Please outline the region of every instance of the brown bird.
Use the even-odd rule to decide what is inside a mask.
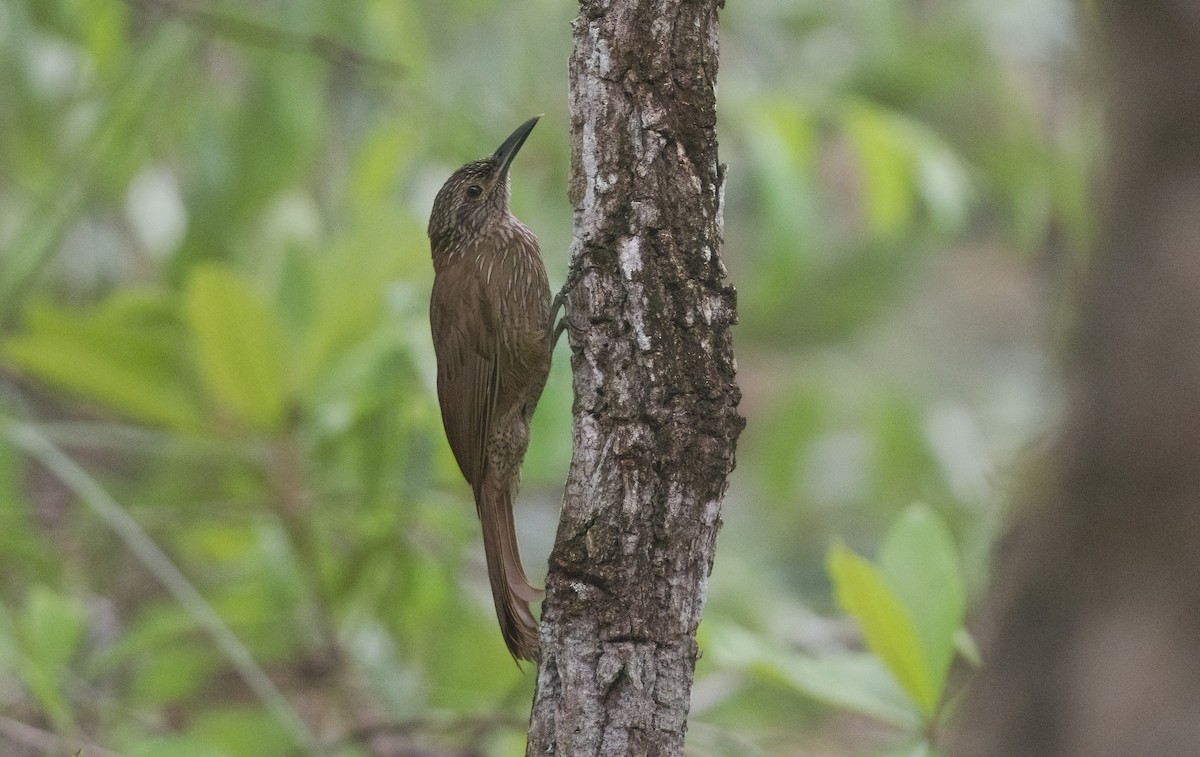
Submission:
[[[538,120],[535,116],[516,129],[492,156],[467,164],[453,173],[435,197],[428,229],[435,273],[430,306],[431,327],[438,368],[437,387],[443,422],[450,447],[467,482],[471,485],[482,527],[486,559],[495,607],[505,643],[515,659],[535,661],[538,655],[537,625],[528,603],[542,599],[543,592],[530,584],[521,565],[513,518],[513,504],[518,488],[520,468],[528,446],[531,419],[547,378],[551,360],[551,294],[535,235],[510,212],[509,166]]]

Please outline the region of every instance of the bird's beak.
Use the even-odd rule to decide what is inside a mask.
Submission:
[[[502,143],[493,156],[500,164],[499,176],[502,178],[506,176],[511,163],[541,116],[537,115],[523,123]]]

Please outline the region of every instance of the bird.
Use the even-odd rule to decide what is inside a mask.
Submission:
[[[468,163],[452,173],[435,197],[428,226],[434,275],[430,301],[430,322],[437,367],[437,392],[446,438],[463,476],[471,487],[482,528],[485,556],[494,604],[503,638],[515,661],[538,661],[538,627],[529,603],[542,600],[544,592],[530,584],[520,560],[513,513],[522,462],[528,447],[531,420],[549,373],[555,330],[550,327],[552,302],[546,271],[535,234],[511,213],[509,167],[541,116],[524,121],[491,156]]]

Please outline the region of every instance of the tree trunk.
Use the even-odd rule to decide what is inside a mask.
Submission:
[[[1200,55],[1200,3],[1195,0],[1106,0],[1096,5],[1104,34],[1109,101],[1109,185],[1096,257],[1080,320],[1067,427],[1041,507],[1023,522],[993,590],[997,633],[963,713],[953,752],[968,757],[992,756],[1121,757],[1129,755],[1200,755]]]
[[[735,320],[735,296],[719,258],[724,171],[717,161],[715,97],[719,0],[582,0],[571,61],[572,167],[569,192],[576,213],[571,268],[580,276],[568,300],[574,383],[574,452],[556,543],[551,555],[541,634],[541,659],[530,726],[528,755],[681,755],[697,648],[695,639],[712,562],[722,500],[741,426],[730,329]]]

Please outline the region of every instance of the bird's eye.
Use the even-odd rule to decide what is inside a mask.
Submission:
[[[472,185],[467,188],[466,192],[466,196],[470,199],[475,199],[481,196],[483,190],[481,186],[477,185]]]

